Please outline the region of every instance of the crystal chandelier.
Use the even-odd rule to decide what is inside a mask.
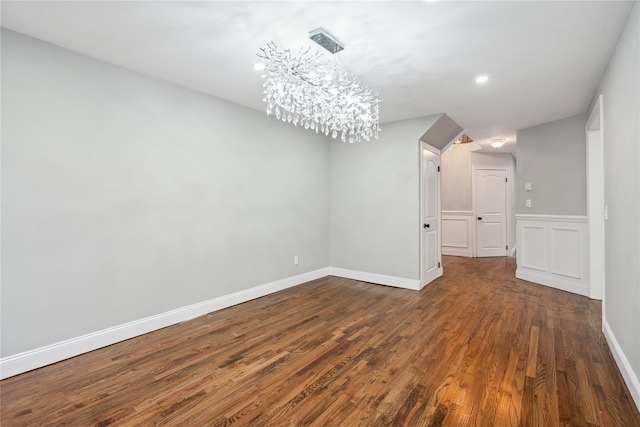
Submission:
[[[293,124],[300,125],[336,138],[340,135],[342,141],[351,143],[370,140],[372,136],[378,139],[379,125],[379,102],[377,94],[356,79],[339,70],[336,65],[322,60],[322,54],[309,48],[300,50],[296,56],[289,50],[270,42],[258,55],[264,61],[265,79],[263,83],[267,115],[275,114],[276,118]]]

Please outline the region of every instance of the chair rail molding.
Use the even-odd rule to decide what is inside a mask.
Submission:
[[[516,220],[546,221],[559,222],[587,223],[587,216],[569,215],[559,215],[537,214],[516,214]]]

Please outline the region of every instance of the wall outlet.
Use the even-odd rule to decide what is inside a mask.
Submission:
[[[531,191],[532,189],[532,184],[530,183],[525,183],[525,191]]]
[[[299,263],[299,258],[298,256],[294,256],[293,260],[293,264],[296,265],[300,264]]]
[[[532,199],[526,199],[525,201],[525,205],[527,208],[531,208],[532,205],[531,200]]]

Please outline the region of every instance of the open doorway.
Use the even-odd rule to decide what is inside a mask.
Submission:
[[[515,227],[513,199],[515,170],[515,160],[511,154],[480,151],[480,146],[472,141],[468,143],[454,144],[442,153],[442,254],[467,257],[486,256],[515,256]],[[478,180],[478,172],[483,176]],[[482,193],[488,197],[482,198]]]
[[[421,256],[420,264],[421,268],[420,283],[421,288],[439,277],[443,274],[441,259],[441,194],[440,165],[441,159],[440,152],[441,151],[421,141],[420,189],[421,193],[420,199],[421,203],[420,214],[422,222],[421,243]]]

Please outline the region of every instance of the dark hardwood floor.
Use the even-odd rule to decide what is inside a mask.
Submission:
[[[71,425],[290,426],[310,425],[323,426],[640,426],[640,416],[632,401],[601,332],[600,303],[587,298],[514,279],[515,263],[513,258],[476,259],[444,257],[445,275],[419,292],[376,285],[334,277],[325,278],[214,313],[2,381],[0,387],[2,426]]]

